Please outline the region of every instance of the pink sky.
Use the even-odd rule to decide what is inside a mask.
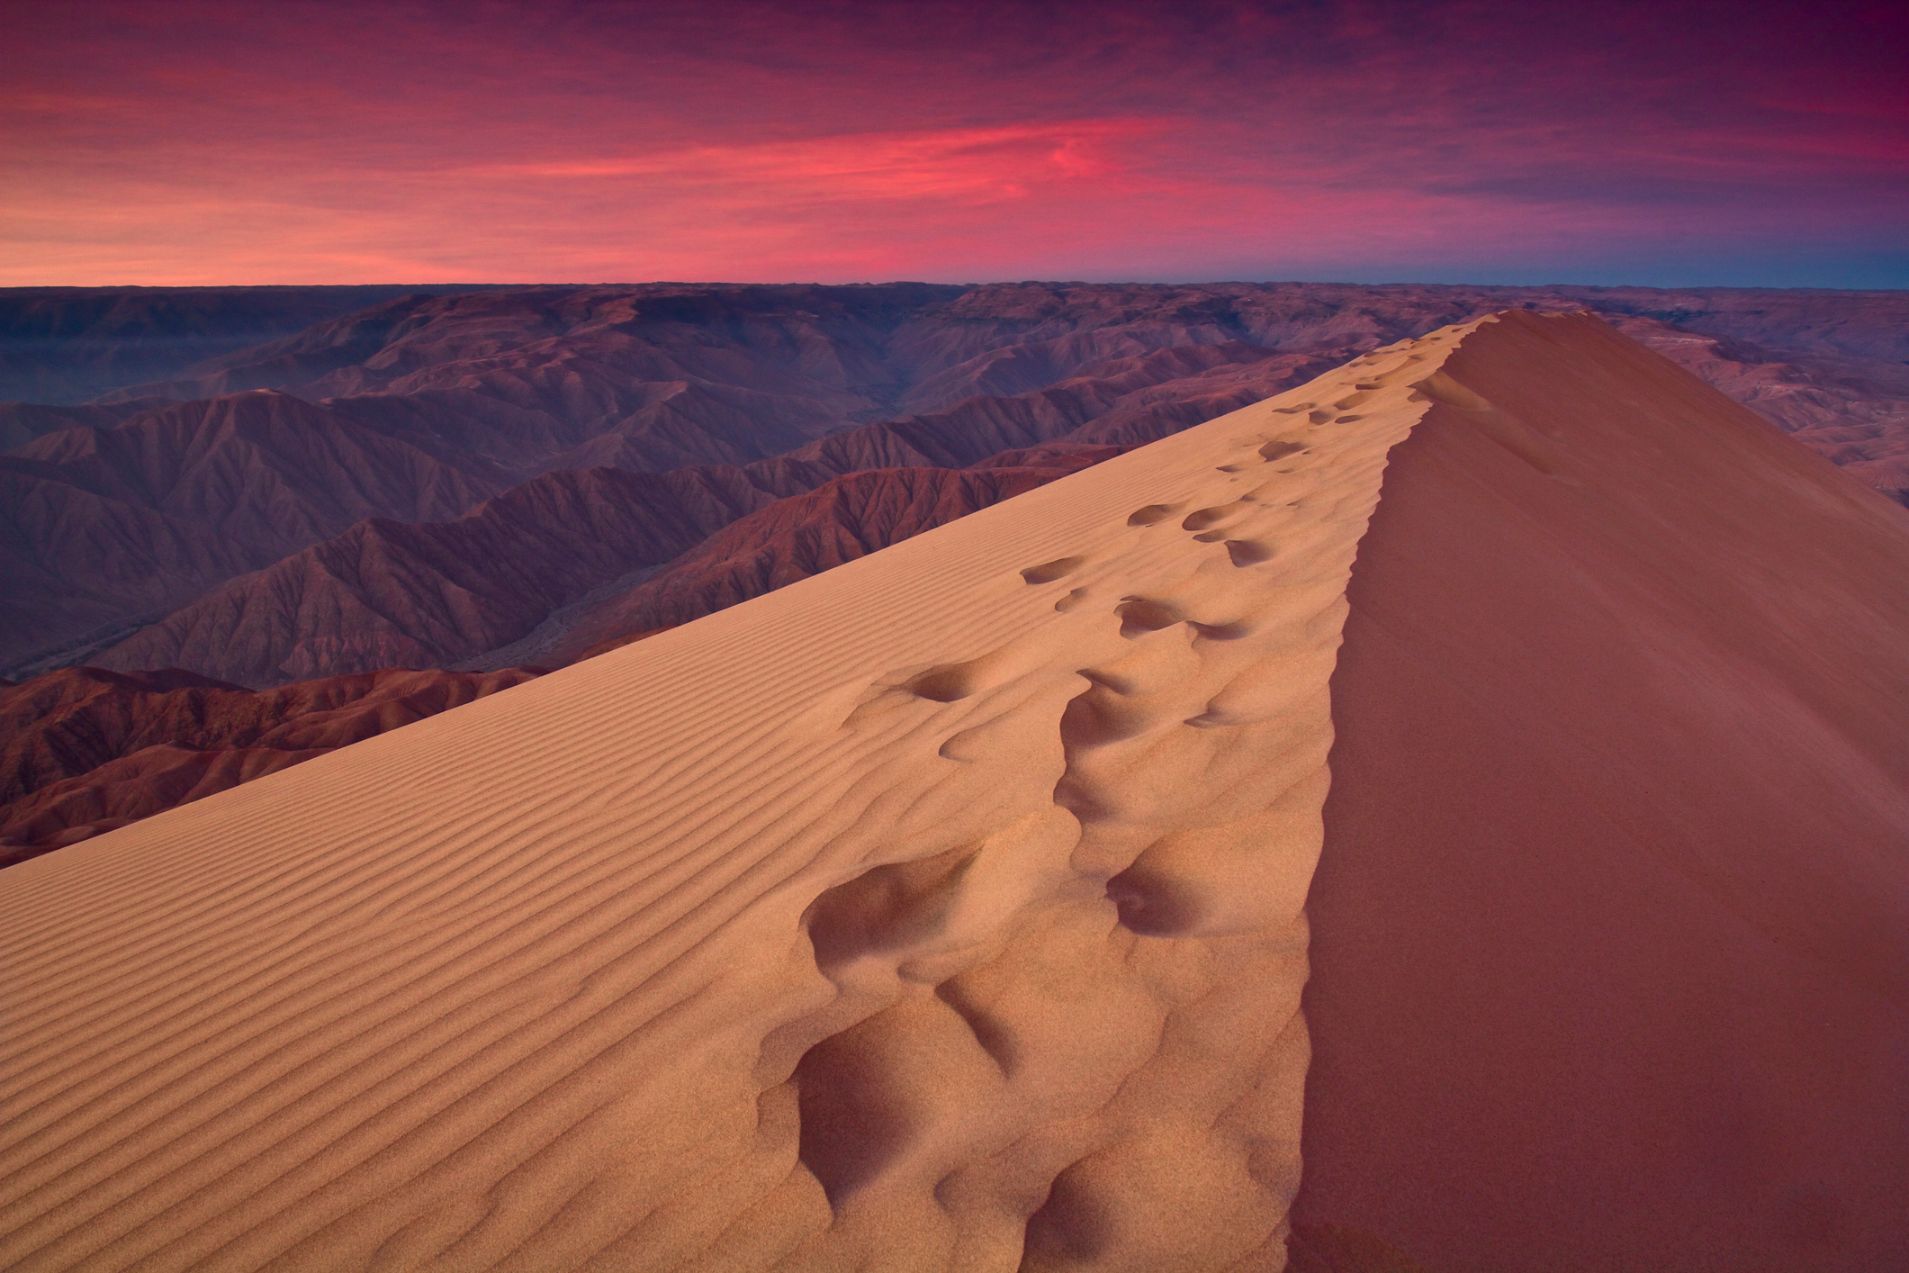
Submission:
[[[1886,5],[1326,3],[1279,5],[598,4],[0,3],[0,284],[456,281],[1292,278],[1909,285],[1909,26]]]

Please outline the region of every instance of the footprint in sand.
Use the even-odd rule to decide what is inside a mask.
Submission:
[[[1189,514],[1181,522],[1181,529],[1191,532],[1199,532],[1213,528],[1231,519],[1241,512],[1244,501],[1237,500],[1227,504],[1213,506],[1197,510]]]
[[[966,661],[933,666],[917,673],[900,684],[900,689],[919,698],[942,703],[956,702],[988,686],[991,678],[1000,675],[1002,660],[998,653]]]
[[[1121,620],[1120,636],[1130,639],[1180,623],[1185,618],[1177,608],[1169,603],[1141,596],[1133,595],[1122,599],[1114,610]]]
[[[1085,558],[1081,556],[1068,556],[1023,569],[1020,574],[1029,585],[1041,585],[1059,580],[1071,574],[1084,564]]]
[[[1240,567],[1255,565],[1271,559],[1275,554],[1275,549],[1269,544],[1262,541],[1245,539],[1230,539],[1225,542],[1228,554],[1233,565]]]

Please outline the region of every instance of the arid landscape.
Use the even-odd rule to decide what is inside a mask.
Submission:
[[[404,722],[498,685],[709,614],[1282,390],[1384,344],[1507,306],[1592,309],[1899,502],[1909,496],[1909,307],[1902,294],[1250,285],[487,289],[385,298],[287,335],[175,367],[139,351],[188,321],[187,354],[295,324],[311,313],[357,305],[364,289],[0,293],[17,392],[61,387],[90,401],[0,407],[21,443],[0,458],[12,521],[0,565],[5,582],[8,745],[0,842],[11,857],[62,844],[315,753],[298,728],[261,740],[264,707],[233,708],[235,688],[291,690],[256,700],[290,716],[385,668],[507,671],[505,679],[408,677],[402,706],[357,711],[345,738]],[[162,697],[140,678],[183,671],[217,686],[181,682]]]
[[[1375,349],[1307,383],[816,575],[472,704],[9,870],[7,980],[20,1008],[4,1081],[22,1110],[6,1142],[9,1267],[292,1267],[1266,1267],[1325,1268],[1772,1268],[1889,1260],[1908,1158],[1889,1070],[1909,1049],[1905,722],[1891,696],[1909,681],[1909,528],[1901,508],[1592,316],[1507,313]],[[1801,589],[1779,610],[1744,558]],[[1520,854],[1491,849],[1480,828],[1518,837]],[[346,731],[368,696],[328,713]]]
[[[299,3],[0,0],[0,1269],[8,1273],[1890,1273],[1909,1264],[1909,16],[1862,0],[1373,5],[1360,0],[963,0]]]

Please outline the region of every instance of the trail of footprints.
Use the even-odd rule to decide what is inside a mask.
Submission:
[[[1193,567],[1160,591],[1121,593],[1090,578],[1100,553],[1082,551],[1021,569],[1028,587],[1064,587],[1052,605],[1059,614],[1104,613],[1121,647],[1077,672],[1079,685],[1054,724],[1061,759],[1049,815],[982,841],[923,858],[875,865],[819,894],[802,918],[818,971],[841,987],[878,988],[888,1005],[810,1045],[792,1073],[800,1125],[798,1159],[820,1182],[839,1221],[862,1194],[937,1136],[947,1108],[1002,1111],[1021,1084],[1035,1090],[1097,1072],[1082,1048],[1131,1049],[1084,1107],[1075,1133],[1018,1142],[1048,1192],[1020,1198],[1024,1268],[1103,1242],[1095,1193],[1134,1168],[1098,1165],[1116,1143],[1118,1095],[1152,1068],[1175,1030],[1199,1034],[1199,1003],[1222,994],[1203,946],[1227,945],[1234,979],[1304,961],[1303,901],[1318,843],[1305,821],[1323,798],[1323,750],[1299,743],[1281,760],[1265,740],[1329,711],[1318,661],[1336,646],[1340,587],[1318,588],[1318,606],[1297,614],[1264,586],[1215,577],[1213,566],[1248,573],[1280,560],[1276,532],[1317,486],[1291,477],[1314,450],[1299,436],[1263,435],[1242,446],[1248,457],[1218,466],[1234,490],[1220,503],[1162,502],[1136,507],[1124,521],[1129,535],[1181,534],[1204,546]],[[1252,1129],[1214,1170],[1258,1201],[1251,1222],[1282,1233],[1297,1140],[1267,1148],[1253,1139],[1291,1119],[1284,1110],[1247,1108],[1266,1094],[1244,1093],[1214,1116]],[[879,690],[978,715],[991,694],[1037,661],[1007,649],[917,671]],[[1025,985],[1025,968],[1075,968],[1103,994],[1116,1042],[1056,1038],[1041,1029],[1039,1006],[1052,988]],[[1296,988],[1288,1002],[1273,992],[1224,1028],[1261,1014],[1260,1047],[1293,1049],[1304,1074]],[[1305,415],[1310,428],[1354,422],[1385,379],[1363,380],[1325,407],[1311,401],[1272,409],[1271,416]],[[938,1042],[940,1059],[967,1049],[975,1063],[936,1070],[937,1108],[924,1108],[894,1076],[917,1067],[923,1038]],[[936,1196],[988,1173],[991,1156],[1010,1150],[982,1133],[947,1163]],[[1137,1007],[1105,988],[1132,973],[1137,960],[1165,986]]]

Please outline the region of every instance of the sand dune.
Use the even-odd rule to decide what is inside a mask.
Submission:
[[[1909,877],[1909,516],[1730,402],[1589,318],[1507,316],[1448,361],[1426,388],[1439,402],[1389,461],[1383,498],[1361,545],[1332,703],[1336,729],[1325,851],[1308,907],[1315,930],[1305,1012],[1317,1045],[1307,1093],[1301,1224],[1338,1224],[1383,1237],[1435,1270],[1877,1270],[1901,1266],[1909,1248]]]
[[[0,1262],[10,1269],[931,1269],[1279,1269],[1296,1193],[1313,1267],[1376,1268],[1413,1244],[1469,1256],[1473,1212],[1442,1225],[1372,1202],[1356,1142],[1321,1142],[1334,1190],[1313,1189],[1313,1101],[1343,1117],[1376,1099],[1353,1066],[1309,1073],[1308,948],[1343,950],[1309,928],[1307,899],[1345,782],[1326,769],[1343,700],[1385,713],[1334,675],[1349,603],[1430,550],[1401,529],[1367,583],[1362,544],[1389,461],[1423,418],[1511,457],[1514,489],[1572,477],[1570,448],[1491,406],[1496,375],[1536,398],[1575,359],[1605,370],[1577,415],[1658,409],[1608,367],[1664,365],[1586,319],[1519,319],[1449,328],[774,593],[423,722],[9,870],[1,877]],[[1819,984],[1838,984],[1895,949],[1883,931],[1810,950]],[[1832,473],[1819,481],[1825,522],[1899,514]],[[1892,826],[1901,789],[1866,779],[1866,801],[1838,827],[1858,838]],[[1712,923],[1715,941],[1826,940],[1819,906],[1849,890],[1808,893],[1809,934]],[[1506,521],[1480,499],[1479,533],[1549,543],[1543,500]],[[1426,795],[1411,775],[1388,772],[1383,738],[1348,760],[1361,785]],[[1897,906],[1908,893],[1888,846],[1859,842],[1855,858]],[[1873,714],[1817,722],[1866,756],[1890,739]],[[1824,595],[1791,637],[1842,624],[1863,599]],[[1399,1189],[1435,1201],[1474,1186],[1433,1165]],[[1404,831],[1351,860],[1411,849],[1410,805],[1397,793],[1378,802]],[[1681,412],[1715,398],[1666,367]],[[1522,1164],[1465,1163],[1485,1188]],[[1902,546],[1864,529],[1875,570]],[[1589,761],[1629,742],[1593,726]],[[1325,997],[1353,1044],[1371,1027]],[[1874,629],[1830,649],[1871,658]],[[1846,1093],[1874,1112],[1875,1071]],[[1517,574],[1512,589],[1540,609],[1551,599]],[[1543,1238],[1519,1215],[1520,1257]],[[1852,991],[1826,1011],[1876,1005]],[[1595,693],[1568,704],[1600,721]],[[1357,911],[1338,891],[1321,914]]]
[[[4,1262],[13,1267],[253,1267],[275,1260],[338,1267],[700,1267],[1012,1264],[1020,1253],[1056,1268],[1115,1251],[1131,1266],[1271,1258],[1297,1178],[1306,888],[1319,845],[1332,667],[1353,553],[1376,496],[1385,453],[1424,408],[1410,387],[1448,332],[817,577],[632,647],[8,873],[6,983],[17,1024],[7,1045]]]

